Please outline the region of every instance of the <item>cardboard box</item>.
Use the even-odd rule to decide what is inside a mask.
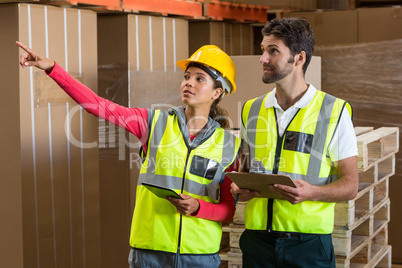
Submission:
[[[96,14],[90,11],[25,4],[0,4],[0,25],[8,25],[0,29],[0,48],[3,53],[1,69],[2,81],[0,88],[2,137],[0,159],[1,167],[0,194],[1,220],[0,262],[2,267],[100,267],[99,190],[98,173],[97,124],[96,118],[79,109],[58,87],[44,72],[33,68],[20,68],[18,60],[21,51],[14,43],[18,40],[40,53],[53,59],[95,91],[97,90]],[[81,147],[83,141],[88,148]]]
[[[300,12],[294,12],[284,13],[284,17],[300,17],[306,19],[312,26],[315,37],[316,45],[342,44],[351,43],[358,43],[358,16],[356,10],[345,10],[343,11],[322,11]]]
[[[263,95],[275,88],[275,84],[263,84],[262,79],[263,71],[262,66],[259,62],[260,56],[231,56],[236,66],[237,73],[236,82],[237,89],[235,93],[224,97],[220,103],[220,106],[228,111],[230,120],[231,128],[239,129],[241,125],[241,111],[243,106],[246,101]],[[306,81],[314,85],[317,89],[321,90],[321,58],[313,56],[306,73]]]
[[[398,39],[402,39],[402,13],[401,6],[394,6],[390,7],[368,8],[358,8],[358,42],[360,43],[381,41]]]
[[[250,24],[221,22],[204,22],[196,21],[194,22],[189,22],[189,46],[190,54],[194,53],[200,46],[209,44],[218,46],[229,55],[254,55],[254,33],[253,28]]]
[[[316,39],[316,45],[328,45],[339,44],[360,43],[393,40],[402,38],[402,13],[400,5],[391,7],[367,8],[361,8],[353,10],[320,11],[302,12],[292,12],[284,13],[284,17],[301,17],[307,20],[312,26]]]
[[[171,106],[181,105],[180,84],[183,78],[183,71],[175,65],[177,60],[189,58],[188,39],[188,20],[137,15],[98,15],[98,29],[99,95],[127,107],[139,107],[167,109]],[[135,200],[135,195],[141,160],[138,155],[140,144],[137,138],[123,129],[106,122],[100,122],[99,132],[100,140],[100,168],[101,246],[101,267],[127,267],[127,260],[130,248],[128,243]]]
[[[338,10],[351,9],[355,7],[355,1],[343,0],[326,0],[324,1],[318,1],[316,7],[316,9]]]

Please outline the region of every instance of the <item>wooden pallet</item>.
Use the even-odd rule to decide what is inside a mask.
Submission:
[[[389,226],[385,225],[379,228],[367,241],[354,255],[350,256],[336,256],[336,268],[362,267],[366,268],[373,267],[391,267],[391,246],[387,245],[388,241],[388,227]]]
[[[383,127],[365,133],[357,136],[358,154],[358,168],[364,171],[368,169],[377,163],[389,157],[389,156],[398,152],[399,146],[399,127]]]
[[[363,216],[358,225],[357,225],[352,229],[347,230],[340,228],[335,228],[332,235],[335,255],[339,256],[343,256],[349,259],[354,256],[371,241],[376,234],[386,226],[387,226],[390,219],[390,201],[388,197],[387,199],[380,203],[369,213]]]

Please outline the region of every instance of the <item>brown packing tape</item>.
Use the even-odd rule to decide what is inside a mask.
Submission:
[[[173,106],[183,105],[181,102],[180,85],[183,78],[183,73],[181,69],[176,72],[164,72],[160,71],[148,72],[131,72],[131,81],[134,86],[135,84],[135,90],[132,90],[130,96],[131,100],[131,105],[135,107],[154,108],[158,107],[161,109],[166,110]]]
[[[401,14],[401,6],[393,6],[391,9],[391,14],[392,18],[396,19],[400,18]]]
[[[36,107],[40,107],[47,106],[49,102],[53,104],[60,103],[65,104],[66,102],[75,103],[54,81],[54,80],[49,77],[44,73],[39,73],[35,75],[34,79],[35,87],[35,99]],[[81,82],[83,79],[81,75],[77,75],[71,74],[75,79]]]
[[[157,71],[151,72],[147,71],[131,72],[130,77],[131,84],[135,86],[130,93],[131,106],[139,108],[149,108],[167,110],[172,107],[183,105],[181,101],[180,84],[183,78],[183,72],[180,70],[176,72],[169,72]],[[128,146],[134,148],[139,148],[139,144],[129,142],[127,134],[125,130],[107,122],[103,122],[99,124],[99,140],[100,148],[108,150],[102,150],[101,159],[118,159],[122,160],[122,156],[125,160],[129,159],[125,156],[128,151]],[[115,102],[123,98],[126,93],[119,82],[108,88],[105,97]],[[116,80],[125,81],[128,75],[124,75]],[[111,68],[109,72],[113,72],[114,67],[110,65],[106,68]],[[108,73],[104,69],[101,73]],[[104,77],[99,79],[103,80]]]

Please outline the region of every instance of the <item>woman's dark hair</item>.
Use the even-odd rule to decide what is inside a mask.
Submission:
[[[223,97],[223,93],[222,93],[219,98],[215,100],[211,106],[209,114],[209,116],[220,124],[222,128],[229,128],[230,126],[228,118],[228,113],[225,109],[221,108],[218,104],[221,100]],[[214,81],[214,89],[219,88],[223,88],[221,82],[217,80],[213,79]]]
[[[266,24],[262,30],[263,36],[267,36],[272,35],[282,40],[286,46],[291,50],[292,56],[294,56],[304,50],[306,54],[306,60],[303,66],[304,75],[310,62],[314,50],[315,40],[314,34],[312,29],[310,25],[306,20],[299,18],[283,18],[271,20],[268,24]]]

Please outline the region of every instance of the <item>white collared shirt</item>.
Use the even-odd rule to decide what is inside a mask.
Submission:
[[[329,145],[329,156],[332,161],[335,162],[349,157],[358,155],[356,136],[354,130],[351,118],[347,109],[344,109],[341,116],[339,124]],[[275,96],[276,88],[272,90],[271,94],[267,97],[264,105],[266,109],[274,106],[275,109],[279,131],[279,135],[282,136],[286,128],[299,109],[307,107],[314,97],[317,91],[317,90],[314,86],[310,84],[308,89],[299,101],[285,111],[280,107]]]

